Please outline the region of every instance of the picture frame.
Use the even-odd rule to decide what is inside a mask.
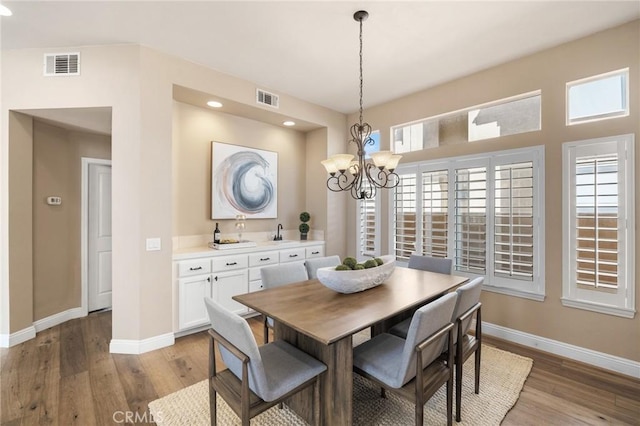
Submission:
[[[211,219],[235,219],[237,215],[245,215],[247,219],[277,218],[277,192],[278,152],[257,149],[236,145],[212,141],[212,190]]]

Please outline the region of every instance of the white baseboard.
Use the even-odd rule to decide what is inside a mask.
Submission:
[[[36,330],[34,326],[29,326],[29,327],[11,334],[0,334],[0,347],[4,348],[8,348],[19,344],[31,339],[35,338]]]
[[[140,354],[172,345],[175,343],[174,333],[167,333],[165,334],[141,340],[116,339],[112,339],[110,343],[110,353],[129,354]]]
[[[36,321],[32,324],[35,328],[36,332],[39,332],[63,323],[69,320],[80,318],[87,315],[81,307],[77,307],[50,316]]]
[[[576,346],[562,342],[531,334],[497,325],[485,322],[482,322],[482,333],[488,335],[529,347],[595,366],[640,379],[640,362],[635,361],[600,352]]]

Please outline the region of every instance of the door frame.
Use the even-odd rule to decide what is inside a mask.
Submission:
[[[89,199],[89,166],[93,164],[106,165],[112,166],[112,161],[110,160],[86,157],[81,157],[81,247],[81,304],[82,316],[88,316],[88,221]]]

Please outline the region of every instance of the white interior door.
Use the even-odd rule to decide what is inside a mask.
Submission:
[[[89,164],[88,223],[88,298],[89,312],[112,307],[112,254],[111,205],[111,166],[103,164]]]

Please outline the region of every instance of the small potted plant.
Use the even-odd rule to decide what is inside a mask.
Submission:
[[[308,233],[310,228],[308,224],[307,223],[310,219],[310,214],[307,212],[302,212],[299,217],[302,223],[299,225],[300,237],[301,240],[307,240]]]

